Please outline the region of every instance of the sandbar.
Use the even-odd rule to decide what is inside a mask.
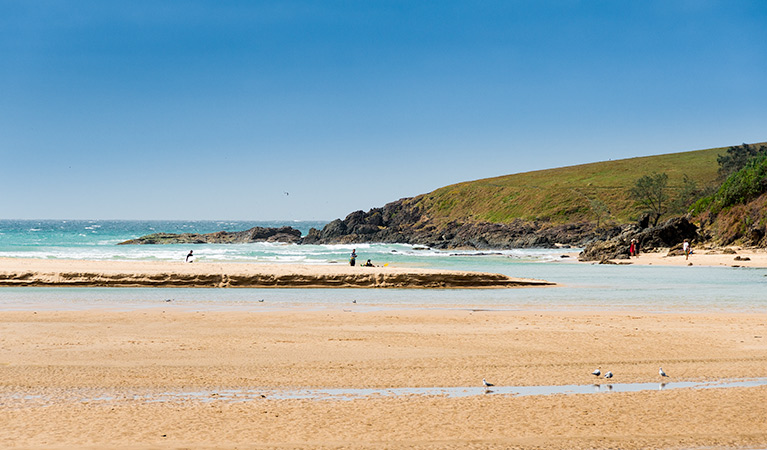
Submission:
[[[256,288],[279,287],[334,288],[482,288],[546,286],[555,284],[541,280],[514,278],[501,274],[465,271],[454,271],[385,266],[369,267],[334,264],[319,265],[299,264],[225,263],[153,261],[111,261],[44,259],[0,258],[0,286],[72,286],[127,287],[241,287]]]
[[[199,311],[169,308],[127,311],[0,311],[0,448],[72,449],[77,448],[145,449],[155,448],[252,449],[600,449],[764,448],[767,444],[767,386],[708,390],[683,389],[636,392],[516,397],[491,394],[457,398],[411,396],[328,401],[305,399],[258,398],[245,401],[224,401],[211,394],[198,399],[166,400],[156,394],[234,389],[368,388],[480,386],[483,377],[498,386],[592,384],[605,388],[608,383],[710,381],[728,378],[767,376],[767,314],[683,314],[442,310],[331,311]],[[590,375],[597,366],[616,375],[610,381]],[[666,380],[658,376],[659,365],[671,376]]]

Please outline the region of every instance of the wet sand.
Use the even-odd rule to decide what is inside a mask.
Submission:
[[[767,387],[517,397],[492,394],[455,398],[414,396],[349,400],[293,400],[267,397],[235,402],[215,398],[151,401],[158,392],[209,391],[228,389],[372,388],[481,386],[482,377],[499,386],[609,383],[589,374],[597,367],[614,373],[613,383],[660,382],[659,365],[670,375],[669,382],[767,376],[767,314],[684,314],[427,310],[357,312],[353,310],[252,312],[197,311],[169,308],[137,311],[0,311],[0,448],[73,448],[360,449],[525,448],[534,449],[613,448],[750,448],[767,446]],[[100,392],[100,399],[86,396],[92,389]],[[50,404],[39,404],[45,398],[58,399]]]
[[[0,258],[0,286],[86,286],[131,287],[245,287],[253,288],[276,287],[337,288],[474,288],[539,286],[554,285],[546,281],[512,278],[505,275],[465,271],[434,270],[385,266],[372,267],[340,265],[324,265],[233,263],[191,263],[160,261],[103,261]]]

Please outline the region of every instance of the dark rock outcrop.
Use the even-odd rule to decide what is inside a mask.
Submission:
[[[455,249],[459,248],[488,249],[551,247],[560,244],[582,247],[587,243],[597,239],[607,239],[620,233],[620,227],[598,228],[592,223],[557,224],[516,220],[509,223],[465,222],[455,222],[441,223],[430,220],[417,205],[413,205],[410,199],[403,199],[388,204],[381,208],[374,208],[367,212],[359,211],[352,212],[343,220],[337,219],[331,222],[321,230],[311,229],[301,242],[305,244],[359,243],[363,242],[402,243],[426,246],[439,249]]]
[[[469,249],[552,248],[560,246],[586,247],[578,258],[585,261],[628,258],[628,249],[631,238],[637,239],[643,251],[672,246],[686,239],[698,239],[697,227],[684,218],[673,218],[656,227],[647,227],[646,220],[621,227],[615,226],[599,228],[588,222],[562,224],[522,220],[518,219],[508,223],[468,222],[451,221],[446,223],[431,220],[411,198],[405,198],[366,212],[354,211],[344,219],[333,220],[320,230],[313,228],[303,238],[300,231],[291,227],[271,228],[255,227],[245,231],[202,234],[185,233],[181,234],[159,233],[124,242],[120,244],[172,244],[278,242],[301,244],[376,243],[401,243],[426,246],[437,249]]]
[[[189,233],[176,234],[168,233],[160,233],[152,234],[135,239],[119,243],[118,245],[172,244],[192,244],[215,243],[237,243],[270,242],[300,243],[301,239],[301,231],[290,227],[269,228],[259,227],[255,227],[248,230],[236,232],[219,231],[219,232],[205,234]]]
[[[615,259],[628,259],[631,239],[637,239],[640,251],[651,251],[661,248],[671,248],[681,243],[684,239],[693,240],[698,239],[698,227],[684,217],[674,217],[657,226],[643,229],[638,225],[630,225],[624,226],[620,234],[610,239],[595,241],[586,246],[579,256],[580,261],[601,261]]]

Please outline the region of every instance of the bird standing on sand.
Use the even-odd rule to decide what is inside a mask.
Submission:
[[[601,367],[592,372],[592,375],[599,377],[601,374]]]
[[[659,369],[659,375],[662,377],[668,377],[668,376],[663,370],[661,366]]]
[[[609,379],[613,377],[613,373],[610,371],[608,371],[604,376],[604,378]]]
[[[486,387],[490,387],[494,386],[494,384],[487,382],[485,378],[483,378],[483,385]]]

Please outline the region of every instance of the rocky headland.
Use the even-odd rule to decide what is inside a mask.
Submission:
[[[564,246],[582,247],[592,241],[609,239],[621,233],[621,227],[598,227],[593,223],[586,222],[562,224],[522,220],[518,219],[508,223],[466,222],[433,222],[419,207],[409,204],[407,198],[390,203],[381,208],[373,208],[367,212],[359,211],[352,212],[344,219],[333,220],[320,230],[313,228],[303,237],[300,231],[291,227],[270,228],[256,227],[244,231],[234,232],[221,231],[207,234],[185,233],[181,234],[157,233],[122,242],[118,245],[180,244],[276,242],[304,244],[401,243],[426,246],[437,249],[474,249],[551,248]]]
[[[378,208],[350,213],[345,219],[335,219],[320,230],[313,228],[303,237],[300,231],[291,227],[269,228],[257,227],[238,232],[221,231],[207,234],[186,233],[182,234],[158,233],[123,242],[119,245],[279,242],[298,244],[404,243],[438,249],[467,249],[486,250],[495,249],[577,247],[585,249],[578,257],[583,261],[597,261],[629,258],[628,250],[631,239],[636,239],[642,252],[677,246],[685,239],[701,241],[697,226],[684,217],[672,218],[653,228],[645,215],[638,223],[597,227],[594,223],[585,222],[562,224],[543,222],[516,220],[509,223],[459,222],[454,221],[441,223],[430,220],[418,207],[408,204],[405,198]]]
[[[440,249],[495,249],[577,247],[584,248],[578,257],[582,261],[597,261],[629,258],[629,247],[631,239],[636,239],[640,250],[646,252],[679,247],[685,239],[700,242],[705,238],[698,233],[698,227],[685,217],[673,217],[653,227],[649,223],[649,216],[645,215],[636,223],[598,227],[592,222],[557,224],[546,222],[515,220],[510,223],[468,223],[450,222],[439,224],[431,221],[416,207],[406,206],[405,199],[368,211],[355,211],[345,218],[332,221],[321,230],[312,229],[300,242],[323,244],[368,242],[405,243]]]
[[[326,244],[371,242],[384,243],[402,243],[426,246],[437,249],[499,249],[522,248],[552,248],[560,246],[570,246],[581,247],[594,240],[612,238],[620,233],[620,227],[598,227],[593,223],[586,222],[559,224],[549,222],[527,221],[519,219],[507,223],[467,222],[452,221],[446,222],[432,221],[419,206],[413,205],[406,198],[390,203],[381,208],[373,208],[367,212],[361,211],[352,212],[344,219],[337,219],[329,223],[322,230],[312,229],[300,242],[304,244]]]

